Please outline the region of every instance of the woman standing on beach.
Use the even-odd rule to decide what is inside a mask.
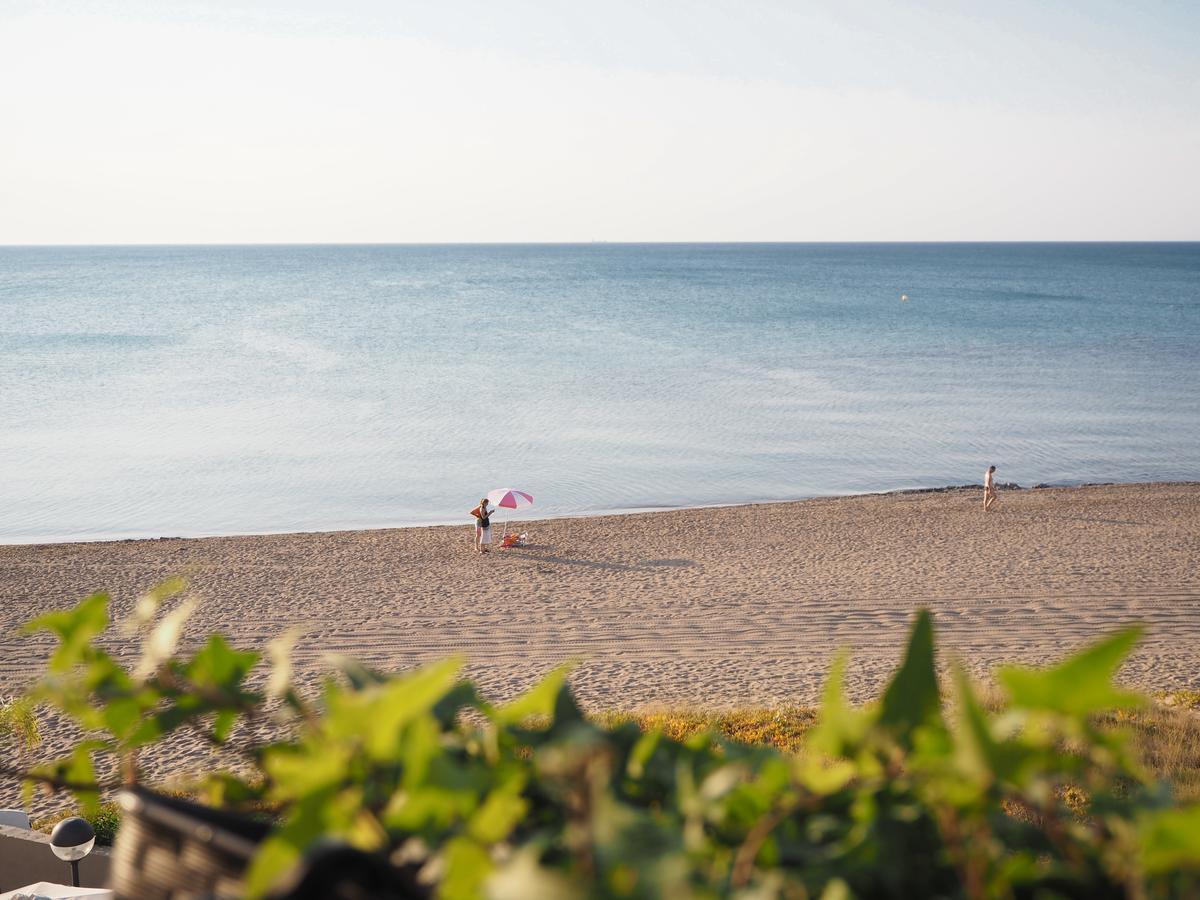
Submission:
[[[998,497],[994,479],[996,466],[992,465],[985,471],[984,486],[983,508],[986,513],[997,501]]]
[[[491,511],[488,507],[488,501],[485,496],[471,513],[477,519],[476,526],[475,547],[477,552],[484,553],[489,552],[485,545],[490,545],[491,541],[490,526],[490,515]]]

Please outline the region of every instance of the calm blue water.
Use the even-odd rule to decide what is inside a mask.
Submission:
[[[1200,478],[1200,245],[1041,245],[701,245],[0,248],[0,542],[327,529],[467,521],[467,512],[486,489],[510,485],[534,493],[539,515],[790,498],[976,481],[993,461],[1002,480],[1024,483]]]

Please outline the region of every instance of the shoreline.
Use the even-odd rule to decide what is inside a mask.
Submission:
[[[124,544],[128,543],[182,540],[192,541],[218,538],[271,537],[294,535],[337,535],[426,528],[451,528],[469,526],[470,521],[438,521],[302,530],[284,530],[205,532],[195,534],[104,536],[85,538],[74,536],[60,538],[43,536],[0,540],[0,551],[7,547],[46,547],[71,545]],[[799,503],[820,500],[949,493],[954,492],[982,491],[982,484],[954,484],[930,487],[916,487],[842,494],[822,494],[783,498],[744,500],[706,504],[665,505],[574,512],[545,517],[525,518],[536,513],[535,509],[521,510],[518,522],[541,523],[572,519],[621,517],[679,511],[725,509]],[[1200,485],[1200,479],[1193,480],[1080,482],[1076,483],[1042,483],[1026,486],[1011,482],[997,483],[999,491],[1065,490],[1089,487],[1128,486],[1179,486]]]

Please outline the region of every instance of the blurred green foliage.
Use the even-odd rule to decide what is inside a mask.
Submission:
[[[249,776],[213,771],[203,785],[208,802],[228,808],[274,809],[278,821],[245,875],[247,896],[263,896],[314,847],[341,842],[411,868],[432,897],[514,898],[1171,897],[1200,894],[1200,808],[1173,804],[1169,788],[1146,775],[1124,733],[1103,719],[1142,706],[1143,698],[1115,687],[1111,678],[1138,638],[1137,628],[1116,633],[1055,667],[1001,669],[1002,700],[984,705],[964,671],[955,669],[950,703],[935,672],[932,618],[919,612],[904,659],[879,703],[856,708],[844,696],[845,656],[835,661],[816,724],[795,723],[807,735],[797,754],[739,742],[713,730],[678,738],[630,721],[592,722],[579,711],[560,668],[516,701],[495,707],[460,677],[460,659],[388,677],[344,661],[316,698],[304,697],[291,683],[287,637],[268,651],[274,668],[262,693],[245,684],[260,655],[235,649],[217,634],[186,658],[175,653],[189,601],[161,610],[184,586],[170,582],[142,602],[125,630],[144,633],[142,660],[128,672],[93,642],[109,625],[107,596],[94,595],[72,610],[42,616],[27,627],[57,634],[59,647],[28,700],[68,712],[89,734],[70,755],[34,772],[35,778],[71,786],[87,809],[98,807],[97,759],[115,754],[128,781],[137,777],[137,751],[183,727],[221,747],[269,716],[284,739],[238,746],[255,764]]]

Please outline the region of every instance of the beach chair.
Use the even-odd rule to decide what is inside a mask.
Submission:
[[[517,547],[525,545],[527,535],[524,533],[519,534],[513,533],[506,533],[501,537],[500,546],[503,548]]]
[[[27,830],[32,830],[31,821],[29,817],[23,810],[7,809],[0,809],[0,825],[10,826]]]

